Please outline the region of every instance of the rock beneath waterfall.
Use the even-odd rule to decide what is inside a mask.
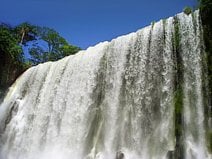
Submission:
[[[114,159],[124,159],[124,153],[120,151],[119,150],[116,154],[116,158]]]
[[[166,159],[175,159],[174,156],[174,151],[168,151],[166,157]]]

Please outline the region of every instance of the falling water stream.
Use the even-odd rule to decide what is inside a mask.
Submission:
[[[56,62],[49,62],[30,68],[13,84],[0,107],[0,159],[124,159],[170,159],[170,152],[176,152],[176,113],[175,95],[177,90],[176,81],[179,64],[182,69],[178,82],[182,87],[181,98],[182,102],[181,119],[181,125],[183,153],[184,159],[208,159],[212,157],[206,148],[204,107],[205,107],[203,87],[204,83],[204,56],[201,25],[198,11],[188,15],[181,13],[165,20],[161,20],[134,33],[119,37],[109,42],[104,42],[72,56],[66,57]]]

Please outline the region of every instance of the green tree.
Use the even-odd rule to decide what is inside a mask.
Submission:
[[[22,23],[15,27],[14,30],[16,34],[18,41],[20,44],[24,45],[28,44],[26,43],[30,41],[36,40],[37,33],[36,30],[36,26],[30,24],[30,23],[25,22],[23,23]]]
[[[66,56],[71,55],[77,53],[80,49],[81,48],[71,45],[69,45],[67,41],[62,37],[59,34],[59,33],[54,30],[47,27],[37,27],[37,34],[39,38],[39,41],[34,44],[33,45],[29,50],[29,52],[32,58],[31,57],[31,61],[35,64],[41,63],[49,61],[55,61],[60,59]]]
[[[57,60],[69,55],[74,54],[80,50],[80,48],[69,44],[64,38],[59,35],[59,33],[52,29],[46,27],[42,27],[36,26],[25,22],[13,27],[7,24],[0,23],[0,99],[5,91],[15,80],[18,76],[33,64],[43,63],[44,62]],[[31,58],[28,60],[24,54],[24,49],[25,51],[28,47]]]
[[[60,51],[61,57],[63,57],[75,54],[77,52],[81,49],[80,48],[72,45],[66,44],[60,47]]]
[[[18,44],[17,46],[18,42],[17,39],[16,39],[12,28],[6,25],[2,24],[0,26],[0,47],[1,55],[5,57],[7,56],[11,58],[14,62],[19,61],[22,59],[22,49]]]
[[[17,76],[25,70],[24,59],[22,47],[19,45],[18,44],[18,40],[15,38],[17,37],[14,31],[14,28],[6,24],[0,24],[0,97],[2,96],[2,92],[11,84],[13,83]]]
[[[188,15],[192,13],[192,8],[188,7],[185,7],[183,10],[184,13]]]

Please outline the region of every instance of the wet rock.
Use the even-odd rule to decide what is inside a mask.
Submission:
[[[168,159],[174,159],[174,151],[168,151],[166,157]]]
[[[119,150],[116,154],[116,158],[114,159],[124,159],[124,153],[120,151]]]

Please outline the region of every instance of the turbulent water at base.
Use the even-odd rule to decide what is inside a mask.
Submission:
[[[205,132],[206,134],[204,111],[205,105],[204,96],[205,70],[201,23],[199,19],[199,11],[189,15],[182,13],[170,18],[160,21],[131,34],[120,37],[109,42],[101,43],[75,55],[64,58],[56,62],[48,62],[28,69],[12,86],[0,107],[0,159],[127,159],[165,159],[171,158],[171,152],[176,152],[176,128],[176,106],[175,102],[177,70],[177,66],[183,68],[179,82],[182,86],[182,130],[183,159],[211,159],[211,154],[207,151]]]

